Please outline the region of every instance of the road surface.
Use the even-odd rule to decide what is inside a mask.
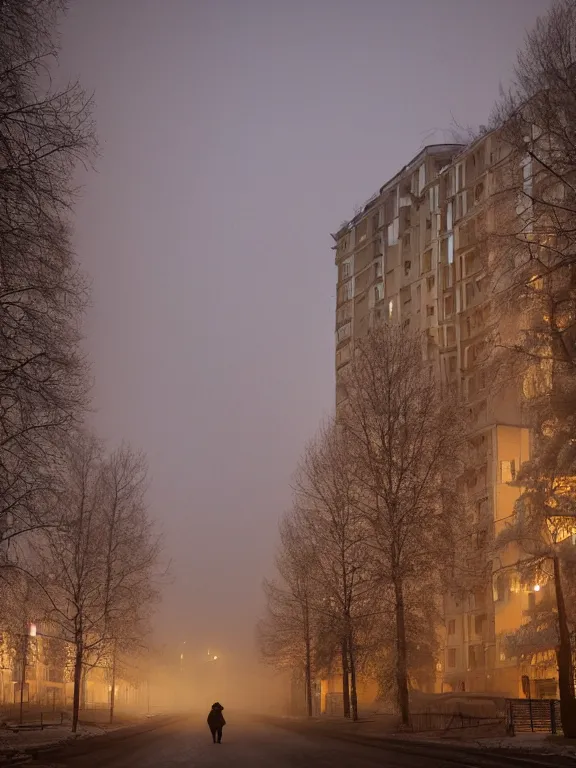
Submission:
[[[317,734],[310,728],[300,732],[245,718],[237,719],[230,714],[222,745],[214,745],[203,718],[184,719],[139,733],[116,733],[112,736],[78,742],[48,758],[44,757],[32,765],[54,768],[327,768],[453,768],[460,766],[483,768],[511,768],[574,765],[573,761],[557,758],[514,758],[504,755],[473,752],[408,744],[370,746]]]

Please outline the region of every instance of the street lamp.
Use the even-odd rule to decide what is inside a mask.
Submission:
[[[26,682],[26,672],[28,664],[29,637],[36,637],[37,633],[37,628],[35,623],[29,623],[28,628],[28,632],[24,634],[23,638],[22,657],[22,665],[20,687],[20,703],[19,720],[20,726],[23,722],[23,714],[24,694]]]

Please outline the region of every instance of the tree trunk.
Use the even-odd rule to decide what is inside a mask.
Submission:
[[[82,667],[81,682],[80,689],[79,706],[80,710],[86,709],[87,687],[87,671],[84,665]]]
[[[72,732],[76,733],[78,725],[80,704],[80,694],[82,682],[83,654],[83,645],[82,640],[77,638],[76,643],[75,655],[74,674],[73,710],[72,715]]]
[[[358,705],[357,696],[356,673],[356,665],[354,645],[351,631],[348,638],[349,663],[350,665],[350,684],[351,692],[350,699],[352,720],[356,722],[358,719]]]
[[[305,671],[306,704],[308,717],[312,717],[313,713],[312,688],[311,650],[308,610],[306,609],[305,629],[306,633],[306,648]]]
[[[350,716],[350,702],[349,679],[348,643],[345,637],[342,641],[341,651],[342,665],[342,679],[343,701],[343,711],[344,717],[349,718]]]
[[[405,608],[403,596],[403,586],[401,578],[394,578],[395,600],[396,638],[396,677],[398,704],[402,724],[408,728],[411,724],[409,700],[407,656],[407,648],[405,618]]]
[[[566,738],[576,738],[576,700],[574,686],[574,672],[570,633],[567,618],[562,584],[560,563],[557,554],[553,558],[555,591],[557,607],[559,643],[557,650],[557,659],[559,683],[561,718],[563,733]]]
[[[111,725],[113,723],[114,715],[115,699],[116,677],[116,647],[114,647],[113,653],[111,683],[110,700],[109,721]]]

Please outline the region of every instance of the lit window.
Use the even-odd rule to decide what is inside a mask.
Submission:
[[[465,185],[465,168],[463,163],[459,163],[456,167],[456,191],[460,191]]]
[[[500,462],[501,480],[502,483],[509,483],[514,481],[516,475],[515,462],[514,460],[506,461],[504,460]]]
[[[390,319],[392,318],[393,314],[394,307],[393,300],[390,300],[388,306],[388,314]]]

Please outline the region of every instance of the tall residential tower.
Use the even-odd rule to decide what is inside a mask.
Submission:
[[[341,399],[341,377],[352,357],[355,343],[379,322],[395,322],[424,332],[423,357],[446,387],[456,388],[469,409],[472,425],[465,456],[466,473],[461,479],[467,512],[473,519],[476,533],[472,548],[483,575],[464,599],[444,596],[443,658],[439,665],[438,690],[491,691],[513,696],[522,695],[521,677],[528,674],[537,697],[556,695],[556,671],[552,656],[533,663],[507,658],[503,640],[506,634],[519,628],[542,595],[535,593],[531,585],[523,585],[514,568],[515,552],[499,558],[489,556],[489,546],[512,513],[519,490],[508,484],[529,454],[529,431],[522,426],[519,398],[509,395],[490,396],[481,361],[490,311],[486,265],[487,234],[494,231],[498,193],[509,154],[496,133],[490,133],[469,146],[447,144],[427,146],[375,194],[352,220],[342,225],[334,236],[337,271],[336,338],[336,403]]]

